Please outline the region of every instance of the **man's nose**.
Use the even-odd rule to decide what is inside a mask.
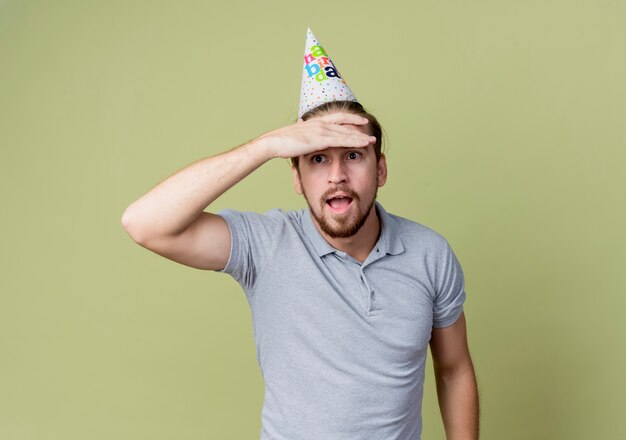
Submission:
[[[328,177],[329,183],[333,183],[335,184],[347,181],[347,175],[344,162],[340,160],[332,160],[329,170],[329,175]]]

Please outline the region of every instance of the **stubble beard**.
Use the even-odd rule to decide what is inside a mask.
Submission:
[[[345,192],[350,197],[357,208],[357,212],[356,219],[348,214],[341,214],[331,215],[334,221],[334,225],[322,215],[318,215],[312,206],[303,187],[302,193],[309,207],[309,211],[316,221],[322,231],[328,236],[332,238],[348,238],[354,236],[361,228],[365,223],[371,211],[377,197],[378,188],[376,187],[374,196],[364,212],[358,210],[359,195],[355,192],[349,189],[336,188],[327,191],[320,197],[320,212],[323,213],[327,204],[325,199],[333,193],[339,191]]]

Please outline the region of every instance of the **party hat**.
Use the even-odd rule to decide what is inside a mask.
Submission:
[[[332,101],[348,100],[357,102],[356,98],[344,80],[340,75],[335,65],[314,35],[310,28],[307,28],[304,56],[300,101],[298,116],[299,118],[308,111],[324,103]]]

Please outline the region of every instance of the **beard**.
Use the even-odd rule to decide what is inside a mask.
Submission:
[[[331,238],[348,238],[354,236],[361,228],[365,223],[371,211],[377,196],[378,187],[376,187],[374,196],[364,211],[360,211],[358,203],[360,199],[359,195],[355,192],[347,188],[338,187],[326,191],[320,198],[320,215],[314,210],[303,188],[302,193],[309,207],[310,212],[323,232]],[[327,204],[326,200],[329,196],[338,191],[345,192],[352,200],[356,207],[356,216],[349,213],[339,214],[331,214],[332,218],[332,223],[323,213]]]

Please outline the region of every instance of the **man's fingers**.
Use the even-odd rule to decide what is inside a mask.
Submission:
[[[364,117],[354,114],[350,113],[338,112],[328,114],[315,118],[316,119],[337,124],[348,124],[361,125],[366,124],[370,121]]]
[[[352,124],[330,124],[325,127],[328,132],[335,133],[339,136],[353,136],[363,138],[365,139],[370,138],[375,141],[375,137],[363,132]]]
[[[330,131],[324,137],[326,140],[326,144],[330,147],[363,147],[376,142],[376,138],[373,136],[365,134],[355,129],[354,130]]]

